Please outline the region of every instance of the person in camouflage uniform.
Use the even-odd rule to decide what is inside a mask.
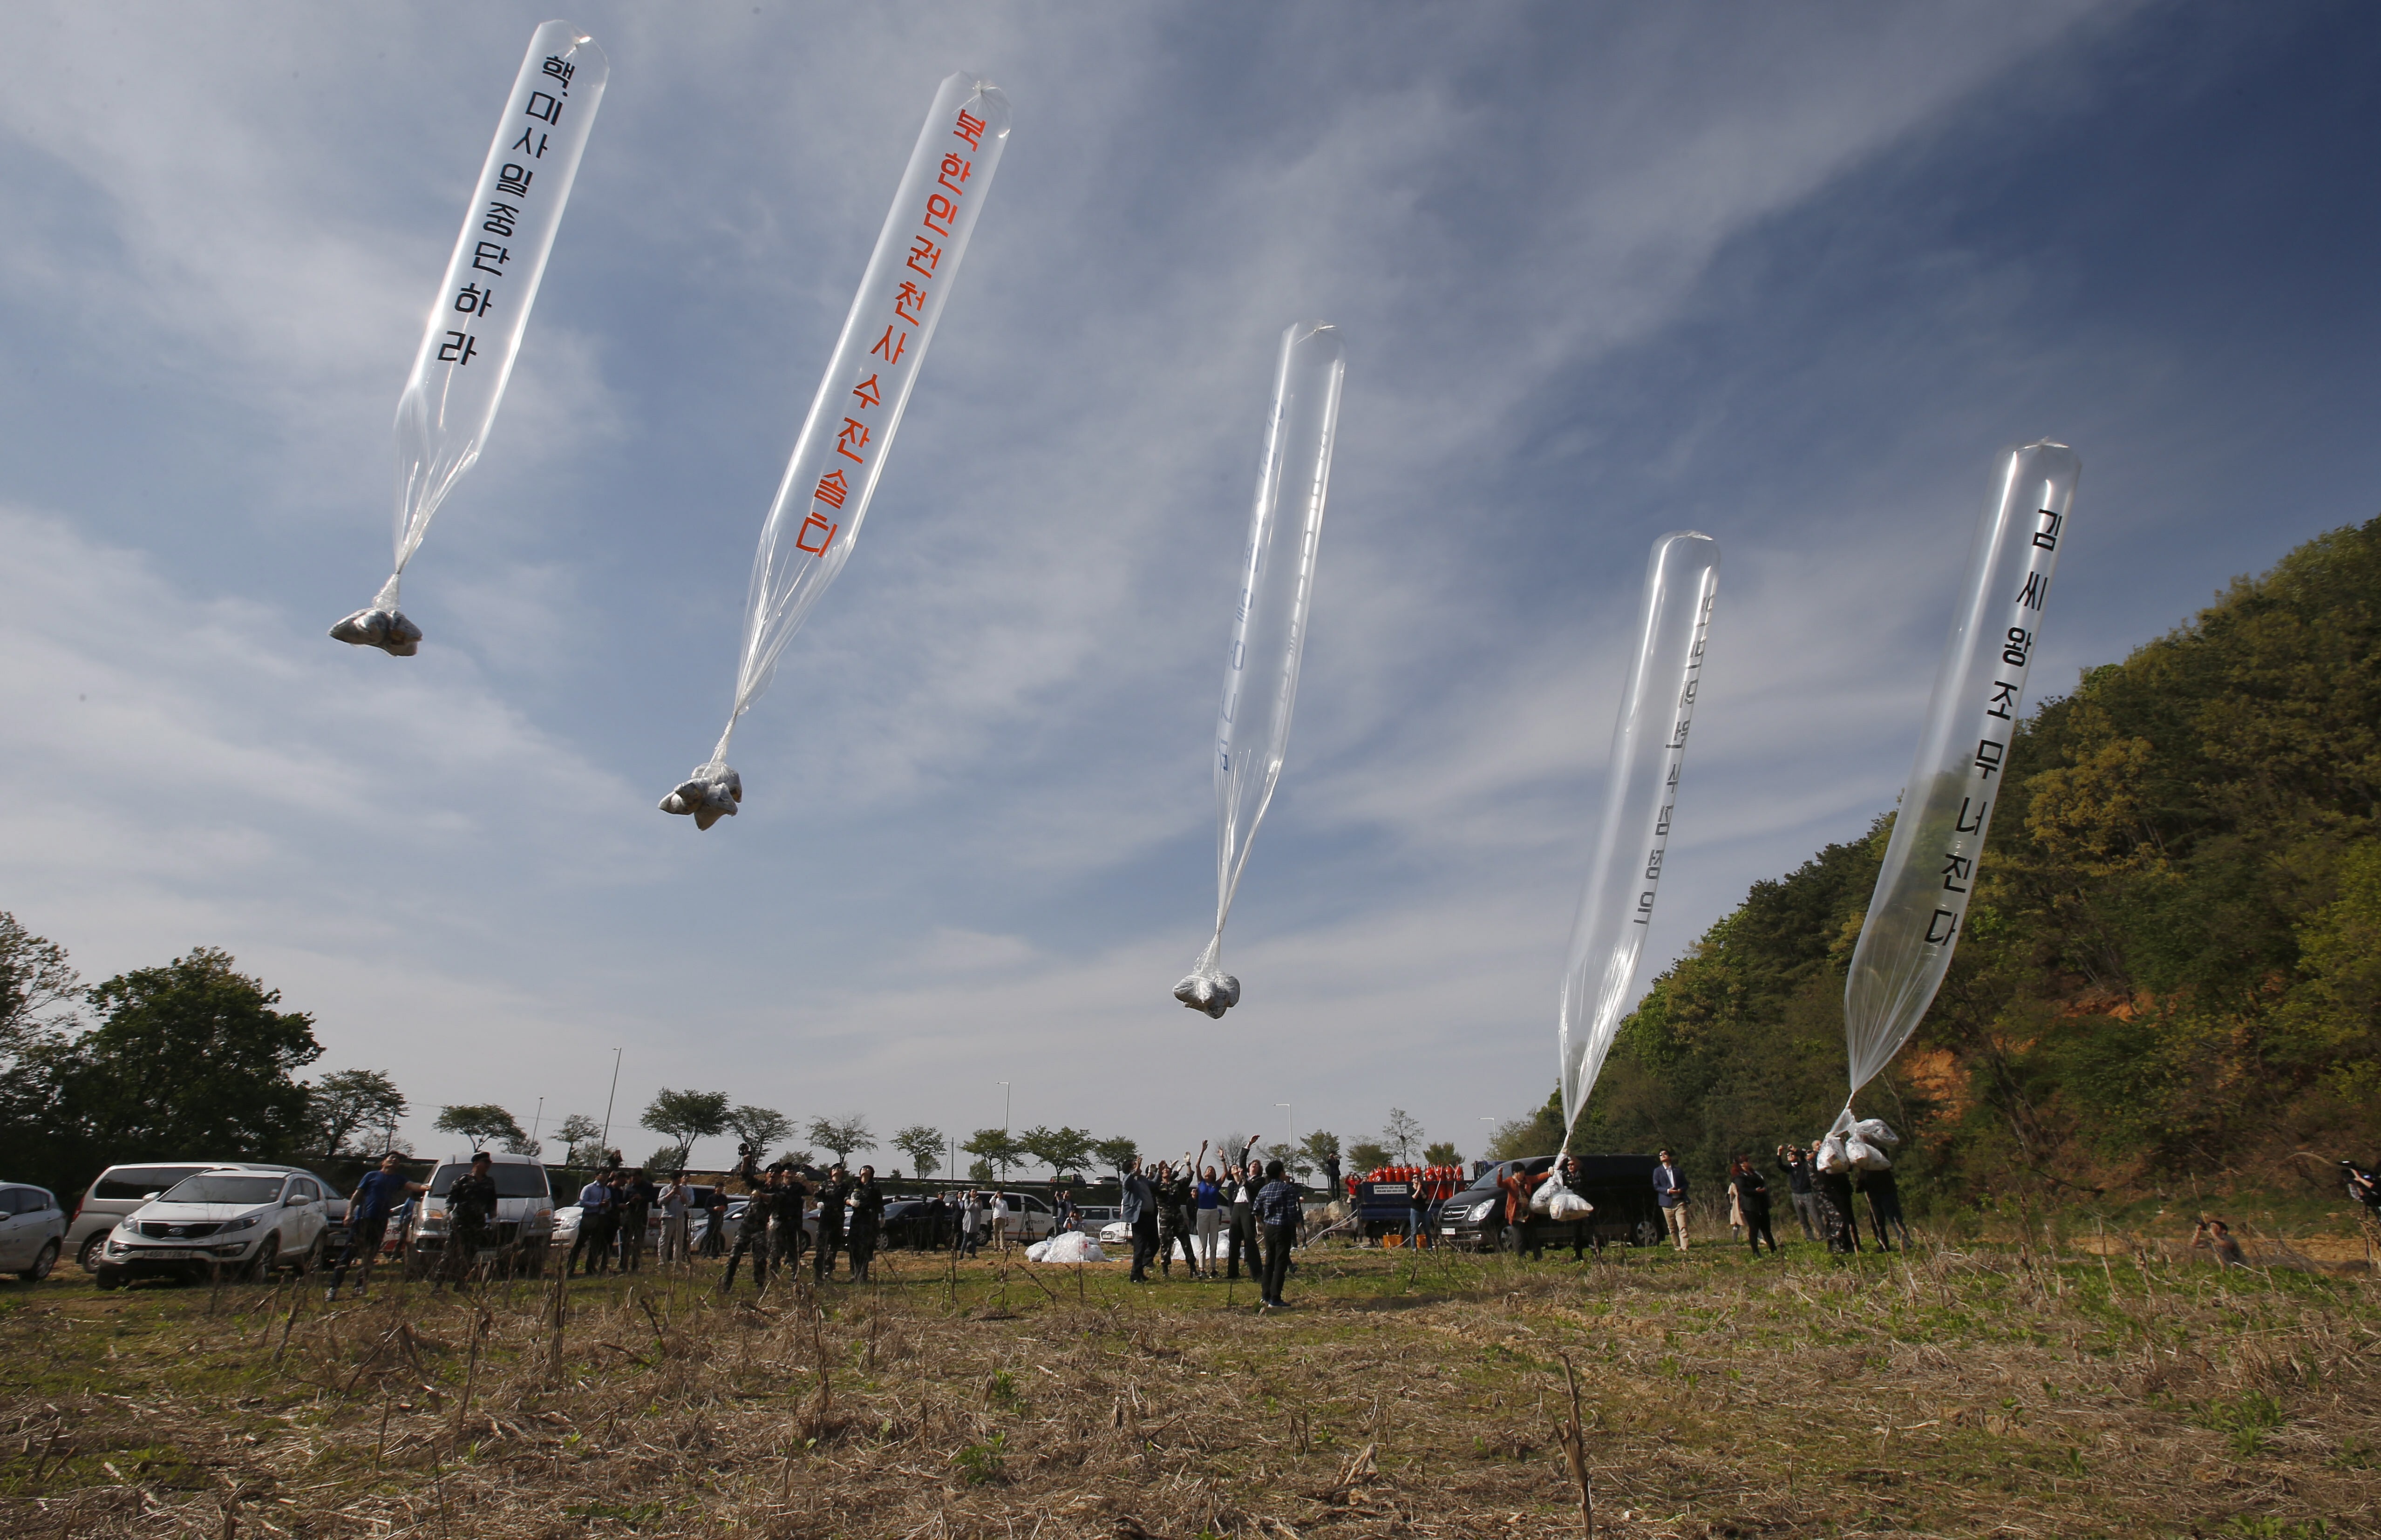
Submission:
[[[807,1240],[803,1227],[811,1186],[789,1167],[781,1167],[775,1174],[768,1199],[771,1209],[770,1241],[776,1265],[783,1276],[791,1277]]]
[[[849,1244],[852,1279],[856,1282],[867,1279],[882,1230],[885,1199],[877,1185],[873,1166],[863,1166],[853,1188],[849,1229]]]
[[[491,1173],[493,1162],[487,1151],[475,1152],[469,1171],[456,1180],[445,1198],[446,1232],[443,1246],[438,1289],[450,1280],[459,1287],[476,1263],[479,1252],[492,1243],[498,1194]]]
[[[831,1169],[820,1191],[819,1229],[813,1261],[813,1278],[823,1282],[831,1276],[836,1253],[844,1241],[847,1201],[851,1192],[850,1182],[842,1167],[838,1164]]]
[[[739,1264],[749,1252],[752,1257],[752,1273],[757,1289],[765,1289],[770,1259],[770,1224],[775,1209],[774,1200],[782,1190],[785,1173],[781,1169],[771,1172],[767,1184],[751,1197],[740,1221],[736,1239],[719,1289],[723,1294],[729,1292]]]
[[[1188,1176],[1167,1165],[1161,1165],[1155,1186],[1159,1225],[1159,1259],[1162,1274],[1170,1277],[1171,1257],[1178,1245],[1188,1260],[1191,1277],[1198,1277],[1196,1255],[1191,1243],[1192,1226],[1188,1216],[1191,1189]]]

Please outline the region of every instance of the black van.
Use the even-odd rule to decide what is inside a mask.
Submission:
[[[1651,1177],[1659,1163],[1656,1155],[1626,1154],[1575,1155],[1581,1173],[1577,1190],[1594,1208],[1586,1220],[1557,1222],[1538,1214],[1526,1215],[1520,1224],[1509,1227],[1503,1221],[1504,1195],[1498,1178],[1513,1170],[1532,1176],[1549,1169],[1557,1157],[1549,1155],[1487,1164],[1466,1190],[1447,1199],[1440,1208],[1437,1229],[1441,1243],[1461,1249],[1537,1253],[1549,1246],[1600,1245],[1607,1241],[1649,1247],[1666,1233]]]

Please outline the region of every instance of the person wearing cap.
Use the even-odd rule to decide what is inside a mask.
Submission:
[[[392,1151],[384,1155],[377,1168],[364,1177],[350,1198],[347,1244],[339,1259],[325,1295],[326,1302],[335,1300],[350,1263],[360,1259],[360,1269],[353,1296],[364,1297],[372,1265],[385,1236],[392,1216],[410,1195],[427,1192],[427,1184],[408,1180],[399,1170],[399,1156]]]
[[[449,1280],[460,1286],[476,1262],[479,1251],[491,1243],[498,1196],[492,1174],[493,1157],[484,1150],[473,1153],[469,1171],[457,1179],[445,1196],[446,1226],[441,1281],[433,1287],[434,1291]]]

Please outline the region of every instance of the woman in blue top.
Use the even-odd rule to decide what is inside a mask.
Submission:
[[[1212,1268],[1216,1262],[1224,1213],[1222,1194],[1215,1167],[1208,1166],[1203,1168],[1194,1188],[1197,1247],[1203,1265]]]

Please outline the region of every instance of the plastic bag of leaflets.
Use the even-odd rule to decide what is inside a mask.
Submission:
[[[1069,1231],[1032,1245],[1025,1250],[1028,1260],[1035,1263],[1075,1264],[1107,1261],[1105,1252],[1087,1235],[1079,1231]]]
[[[1557,1177],[1550,1176],[1532,1195],[1530,1205],[1532,1211],[1557,1221],[1581,1219],[1593,1212],[1593,1204],[1573,1192]]]
[[[1846,1153],[1852,1165],[1861,1170],[1880,1171],[1889,1169],[1892,1165],[1886,1150],[1899,1144],[1899,1139],[1882,1119],[1871,1118],[1856,1122],[1845,1139]]]
[[[1816,1158],[1817,1168],[1823,1173],[1833,1175],[1848,1173],[1855,1167],[1848,1148],[1846,1135],[1831,1132],[1823,1141]]]

